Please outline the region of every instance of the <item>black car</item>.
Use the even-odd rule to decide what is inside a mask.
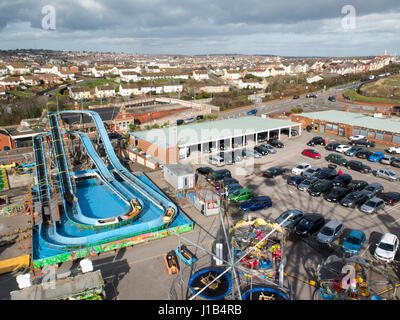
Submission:
[[[318,179],[325,180],[323,179],[333,180],[337,175],[338,177],[338,171],[337,173],[336,169],[331,168],[327,167],[329,168],[324,168],[315,175]]]
[[[393,205],[398,202],[400,201],[400,193],[398,192],[384,192],[386,193],[382,193],[377,196],[383,200],[384,200],[385,204],[389,205]]]
[[[343,198],[340,202],[341,205],[345,207],[356,208],[354,207],[362,205],[365,201],[369,199],[367,195],[364,194],[360,191],[352,191]]]
[[[366,139],[361,139],[357,140],[353,140],[348,143],[351,145],[360,145],[368,147],[374,147],[375,145],[376,144],[372,141],[370,141]]]
[[[321,194],[325,194],[329,192],[333,187],[333,182],[329,180],[323,180],[314,184],[308,191],[311,196],[320,196]]]
[[[292,176],[287,179],[287,184],[292,185],[297,187],[304,179],[305,181],[305,177],[301,176]]]
[[[336,176],[333,180],[333,184],[334,186],[338,186],[343,187],[350,183],[352,180],[352,176],[348,174],[343,174]]]
[[[307,144],[308,146],[321,145],[325,146],[326,144],[326,139],[323,138],[319,136],[315,136],[317,137],[313,137]]]
[[[293,97],[293,99],[298,99],[301,97],[299,95],[295,94]]]
[[[269,141],[268,139],[268,143],[274,147],[281,148],[285,147],[284,146],[284,144],[277,139],[270,139]]]
[[[295,233],[299,236],[311,235],[312,234],[318,231],[325,224],[325,220],[323,216],[319,214],[306,214],[297,224],[294,229]]]
[[[350,190],[347,189],[343,187],[338,187],[331,189],[324,197],[324,199],[330,202],[338,202],[348,194],[350,193]]]
[[[391,161],[391,166],[400,168],[400,158],[397,158]]]
[[[197,117],[196,115],[196,120],[200,120],[204,119],[204,116],[202,115],[198,115]]]
[[[184,122],[184,120],[180,119],[175,121],[177,122],[176,123],[178,126],[183,124]]]
[[[261,154],[262,155],[267,155],[269,154],[269,150],[266,148],[262,146],[258,146],[254,147],[254,150]]]
[[[214,170],[212,168],[208,167],[201,167],[196,169],[196,173],[203,175],[207,175],[213,172]]]
[[[238,180],[235,179],[231,177],[226,177],[222,179],[221,182],[223,185],[227,186],[227,185],[239,183]]]
[[[290,132],[291,136],[296,136],[298,135],[298,131],[295,129],[291,129]],[[289,129],[285,128],[283,129],[281,129],[281,134],[289,135]]]
[[[359,161],[353,160],[347,161],[346,168],[350,169],[363,173],[371,173],[371,167],[366,165]]]
[[[335,151],[338,145],[339,147],[340,143],[334,142],[330,142],[332,143],[328,143],[325,147],[325,149],[331,151]]]
[[[352,180],[350,183],[345,186],[345,187],[351,191],[359,191],[365,188],[368,184],[369,183],[363,180]]]
[[[366,150],[362,150],[364,151],[357,152],[355,155],[357,158],[362,159],[368,159],[373,153],[373,152]]]
[[[286,172],[287,170],[283,168],[273,167],[271,167],[263,172],[263,174],[265,177],[272,178],[280,175]]]

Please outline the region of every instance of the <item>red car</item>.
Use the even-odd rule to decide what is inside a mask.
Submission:
[[[317,150],[311,149],[305,149],[302,151],[302,155],[310,157],[310,158],[319,159],[321,158],[321,154],[316,151]]]

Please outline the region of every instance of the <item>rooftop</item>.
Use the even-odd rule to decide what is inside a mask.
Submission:
[[[400,133],[400,120],[395,119],[383,118],[376,118],[374,117],[356,113],[340,111],[332,110],[327,111],[315,112],[303,113],[295,115],[292,117],[300,116],[312,119],[320,120],[329,122],[334,123],[340,123],[357,127],[367,128],[370,129],[395,133]]]
[[[205,122],[181,126],[174,126],[167,128],[157,129],[135,132],[130,132],[130,135],[165,148],[189,146],[206,142],[231,138],[270,130],[276,130],[280,128],[286,128],[294,126],[298,126],[298,123],[283,120],[264,118],[253,116],[247,116],[234,119],[229,119]]]

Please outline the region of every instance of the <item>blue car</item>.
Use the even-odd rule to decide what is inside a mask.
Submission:
[[[251,199],[240,204],[240,208],[244,211],[254,211],[262,209],[266,207],[270,207],[272,206],[272,202],[269,196],[261,196],[259,197],[255,197]]]
[[[377,162],[383,158],[385,156],[383,152],[374,152],[373,155],[372,153],[368,159],[369,161],[373,162]]]
[[[240,184],[236,183],[232,183],[234,184],[230,184],[226,186],[225,187],[225,191],[223,193],[227,195],[228,195],[233,192],[235,191],[243,188]]]
[[[257,113],[257,109],[252,109],[246,113],[249,115],[255,115]]]
[[[366,239],[366,235],[363,231],[354,229],[349,234],[345,239],[343,245],[342,250],[346,253],[348,253],[352,255],[356,255],[358,254]]]

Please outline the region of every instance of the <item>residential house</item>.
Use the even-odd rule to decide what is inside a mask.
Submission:
[[[8,69],[4,64],[0,64],[0,76],[8,74],[9,70]]]
[[[193,71],[193,79],[197,81],[208,80],[209,78],[208,72],[205,70],[197,70]]]
[[[132,71],[127,71],[125,72],[121,72],[120,76],[120,80],[126,82],[135,82],[139,81],[138,75],[140,75],[136,72]]]
[[[118,70],[119,74],[129,72],[135,72],[139,74],[142,71],[140,66],[136,65],[132,65],[130,66],[117,66],[116,69]]]
[[[167,85],[163,85],[163,92],[166,93],[171,93],[182,92],[183,90],[183,85],[181,84],[165,84]]]
[[[142,85],[140,89],[141,93],[142,94],[153,93],[158,94],[162,94],[163,92],[163,86],[158,84],[145,84],[147,85]]]
[[[12,89],[20,85],[21,84],[21,80],[19,78],[15,77],[7,77],[1,80],[0,81],[0,86],[4,89]]]
[[[235,70],[230,70],[224,69],[224,73],[223,78],[227,80],[237,80],[241,78],[240,72],[239,72]]]
[[[20,62],[9,62],[6,66],[9,71],[10,74],[22,74],[29,73],[30,71],[30,70],[24,63]]]
[[[265,67],[257,67],[252,70],[247,71],[248,74],[251,74],[257,77],[259,77],[266,78],[271,76],[270,70],[269,68],[264,66]]]
[[[119,95],[123,96],[140,95],[141,93],[141,92],[137,84],[130,83],[128,84],[120,84],[119,91]]]
[[[21,75],[20,78],[21,82],[24,84],[31,86],[36,86],[40,85],[41,81],[40,81],[39,77],[30,75]]]
[[[263,89],[263,84],[256,79],[239,79],[241,80],[235,81],[235,82],[239,89]]]
[[[323,79],[325,79],[320,76],[316,75],[317,76],[310,77],[306,79],[307,83],[309,84],[323,80]]]
[[[69,96],[74,100],[82,100],[89,99],[92,97],[90,88],[86,87],[70,87],[69,90]]]
[[[43,65],[42,67],[41,65],[38,73],[50,73],[57,74],[58,72],[59,71],[57,66],[51,65]]]
[[[97,86],[95,89],[95,96],[98,98],[105,98],[114,97],[116,94],[114,86],[110,85],[105,85],[101,86]]]

